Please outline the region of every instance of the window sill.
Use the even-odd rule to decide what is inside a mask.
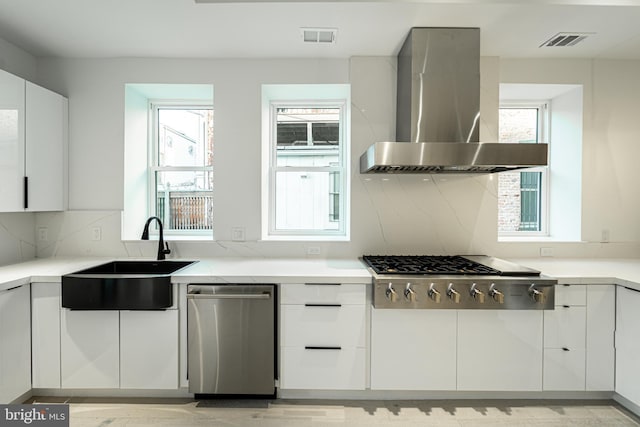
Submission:
[[[581,242],[581,239],[575,239],[559,238],[551,236],[498,236],[498,243],[508,243],[512,242],[519,243],[532,243],[539,242],[543,243],[547,242],[554,243],[572,243]]]
[[[164,235],[163,237],[164,241],[186,241],[184,242],[193,241],[216,241],[212,235]],[[122,242],[141,242],[146,241],[141,239],[123,239]],[[155,236],[151,235],[149,241],[158,241],[158,237],[156,234]]]
[[[284,235],[281,236],[265,236],[260,240],[265,242],[276,241],[282,241],[305,242],[305,241],[312,242],[346,242],[350,241],[350,236],[306,236]]]

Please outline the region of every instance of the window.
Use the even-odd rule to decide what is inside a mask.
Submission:
[[[150,132],[149,196],[150,215],[161,217],[166,233],[196,234],[212,230],[213,188],[213,110],[211,106],[201,105],[155,102],[151,102],[152,117],[152,132]]]
[[[548,177],[547,167],[529,169],[522,172],[502,173],[498,175],[498,231],[500,235],[548,235],[547,219]],[[514,143],[541,143],[546,141],[547,126],[549,114],[548,103],[519,103],[501,106],[499,117],[499,142]]]
[[[262,238],[269,240],[345,240],[349,239],[349,121],[350,89],[348,85],[319,85],[263,85],[263,157]]]

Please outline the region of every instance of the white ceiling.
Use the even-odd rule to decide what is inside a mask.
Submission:
[[[352,56],[394,56],[411,27],[481,27],[481,55],[486,56],[548,58],[607,58],[640,59],[640,0],[439,0],[428,2],[423,0],[341,1],[295,1],[270,2],[264,0],[209,4],[196,4],[194,0],[0,0],[0,37],[38,57],[102,58],[107,57],[226,58],[344,58]],[[301,42],[300,27],[338,28],[337,43],[333,45],[309,45]],[[585,32],[594,33],[578,45],[568,48],[538,48],[542,43],[558,32]]]

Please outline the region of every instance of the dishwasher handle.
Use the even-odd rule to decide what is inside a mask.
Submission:
[[[260,294],[187,294],[187,299],[271,299],[271,293],[262,293]]]

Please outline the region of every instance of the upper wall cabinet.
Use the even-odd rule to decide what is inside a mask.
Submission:
[[[58,211],[66,209],[67,166],[66,162],[67,154],[68,107],[66,98],[11,74],[0,70],[0,179],[3,184],[0,188],[0,212],[41,211]]]

